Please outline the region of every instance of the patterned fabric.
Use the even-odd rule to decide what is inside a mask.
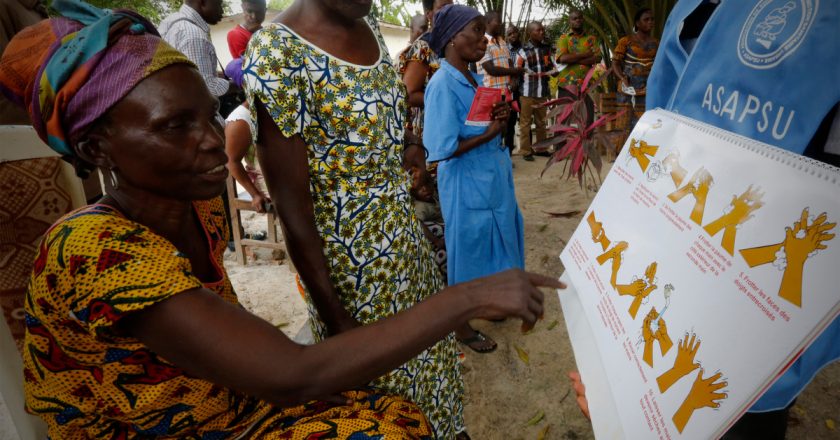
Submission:
[[[374,21],[369,23],[379,40],[381,59],[371,66],[358,66],[333,57],[308,43],[282,24],[271,24],[255,34],[245,55],[245,86],[252,112],[256,98],[262,102],[285,138],[300,135],[308,147],[310,183],[316,226],[322,238],[331,278],[346,309],[361,323],[374,322],[408,308],[441,289],[442,282],[435,266],[430,246],[424,239],[410,201],[408,174],[401,168],[405,92]],[[418,404],[431,422],[436,438],[451,438],[462,429],[462,404],[463,386],[456,359],[457,347],[451,335],[401,367],[373,383],[374,387],[404,396]],[[326,331],[307,293],[314,334],[318,341],[326,336]]]
[[[486,35],[488,43],[485,55],[477,64],[477,69],[479,74],[483,75],[484,82],[484,86],[487,87],[502,89],[508,89],[511,81],[510,76],[506,75],[502,76],[495,76],[487,74],[483,67],[483,63],[490,62],[495,66],[507,68],[512,67],[511,56],[508,46],[502,37],[496,38]]]
[[[6,49],[0,61],[0,87],[29,111],[35,129],[41,139],[60,154],[71,157],[75,154],[71,146],[97,119],[133,89],[136,84],[156,71],[175,63],[191,63],[186,58],[160,39],[153,25],[132,11],[104,11],[77,0],[55,0],[52,6],[67,17],[46,20],[24,30],[15,37]]]
[[[191,273],[189,260],[168,241],[106,205],[91,205],[69,214],[52,227],[41,244],[26,301],[26,334],[23,360],[27,409],[46,420],[51,439],[133,438],[233,438],[253,427],[259,435],[254,438],[304,438],[316,432],[333,432],[346,439],[356,433],[383,434],[416,433],[418,438],[429,434],[419,409],[401,400],[363,392],[346,394],[355,401],[354,405],[337,407],[320,401],[284,410],[191,376],[156,355],[138,341],[121,335],[116,329],[121,319],[190,289],[204,286],[232,304],[239,304],[221,264],[228,234],[221,198],[193,203],[195,211],[208,238],[208,245],[218,269],[217,281],[204,284]]]
[[[413,61],[421,63],[427,67],[428,72],[424,82],[424,89],[428,82],[440,66],[440,59],[432,50],[423,38],[418,38],[411,46],[402,53],[399,59],[398,70],[400,77],[404,77],[408,63]],[[406,122],[406,130],[414,134],[422,139],[423,135],[423,108],[417,107],[409,107]]]
[[[58,158],[53,157],[0,163],[0,308],[18,349],[22,352],[25,329],[24,322],[24,301],[26,288],[39,244],[45,231],[57,220],[71,209],[71,196],[64,190],[69,186]]]
[[[189,58],[197,67],[212,95],[218,97],[223,95],[229,90],[229,84],[227,80],[216,75],[218,60],[214,45],[211,40],[209,26],[197,11],[184,3],[180,9],[163,20],[159,26],[161,34],[166,41]]]
[[[556,43],[557,53],[557,57],[568,54],[577,54],[591,51],[593,55],[600,56],[601,52],[595,36],[589,35],[580,35],[569,33],[561,36]],[[579,86],[582,82],[589,70],[590,66],[581,64],[569,64],[566,68],[561,71],[558,80],[558,87],[564,87],[572,85]]]
[[[616,62],[623,61],[623,73],[627,78],[630,86],[639,91],[646,89],[647,79],[652,68],[658,47],[658,41],[654,40],[644,43],[639,41],[631,36],[626,36],[620,39],[614,51],[613,60]],[[639,95],[635,97],[635,104],[640,106],[644,110],[645,100],[645,95]],[[631,97],[619,92],[617,95],[617,102],[624,103],[630,101]]]
[[[516,61],[516,66],[525,68],[526,72],[523,76],[523,81],[521,85],[521,95],[534,98],[544,98],[550,96],[549,79],[549,75],[529,75],[529,73],[543,74],[558,70],[549,46],[545,45],[536,46],[530,41],[520,49]]]

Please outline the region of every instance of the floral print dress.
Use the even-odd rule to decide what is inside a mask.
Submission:
[[[416,39],[408,48],[399,55],[398,72],[402,78],[405,74],[407,67],[410,62],[419,62],[427,66],[428,72],[424,81],[424,89],[433,75],[440,67],[440,59],[432,50],[427,42],[422,37]],[[406,124],[406,129],[422,139],[423,137],[423,121],[424,115],[422,107],[410,107],[408,110],[408,116]]]
[[[272,24],[255,34],[246,52],[243,65],[246,92],[253,112],[255,99],[261,101],[284,137],[300,136],[308,146],[310,185],[317,229],[322,238],[331,278],[346,309],[361,323],[370,323],[407,309],[440,290],[443,284],[434,262],[431,246],[424,239],[409,194],[409,179],[401,166],[404,130],[405,90],[374,22],[368,21],[380,45],[380,59],[372,66],[356,65],[327,54],[282,24]],[[463,385],[457,361],[457,348],[452,334],[371,385],[376,388],[402,395],[418,404],[432,424],[436,438],[450,438],[463,429],[462,408]],[[326,330],[307,292],[306,297],[316,340],[326,338]]]
[[[430,430],[416,406],[399,398],[360,390],[343,394],[354,403],[341,406],[317,400],[289,408],[276,407],[258,399],[193,376],[165,360],[136,339],[119,332],[121,320],[189,290],[204,287],[232,305],[240,305],[222,265],[228,234],[222,199],[217,199],[193,202],[194,211],[206,237],[217,279],[204,282],[192,273],[190,261],[172,243],[141,224],[132,221],[114,207],[101,204],[84,207],[65,216],[48,231],[40,245],[27,292],[25,349],[23,357],[27,411],[40,416],[48,426],[50,438],[64,440],[165,438],[222,440],[247,437],[265,440],[319,438],[430,438]]]

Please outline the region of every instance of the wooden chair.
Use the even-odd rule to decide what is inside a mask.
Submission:
[[[246,191],[238,192],[235,180],[230,176],[227,181],[227,194],[228,204],[231,221],[231,233],[234,244],[234,252],[239,263],[243,265],[247,263],[246,248],[251,247],[256,247],[274,249],[285,250],[285,245],[278,240],[279,235],[277,229],[278,223],[273,208],[268,210],[266,215],[267,219],[267,236],[265,241],[249,239],[243,237],[241,211],[255,211],[251,204],[251,197]]]
[[[67,212],[87,204],[81,179],[77,178],[73,167],[63,161],[37,137],[31,126],[0,126],[0,138],[4,141],[0,152],[0,188],[4,189],[0,202],[0,305],[5,319],[0,319],[0,394],[6,403],[19,438],[26,440],[46,438],[46,426],[42,419],[24,412],[23,369],[20,353],[24,331],[23,308],[26,285],[40,240],[51,224]]]

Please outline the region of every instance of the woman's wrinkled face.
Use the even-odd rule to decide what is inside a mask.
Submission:
[[[476,62],[482,59],[485,53],[487,46],[487,41],[485,37],[486,25],[484,17],[477,17],[464,27],[452,40],[454,44],[456,52],[462,59],[468,62]]]
[[[225,166],[227,159],[224,148],[223,130],[217,119],[218,100],[210,94],[203,79],[195,68],[184,64],[165,67],[144,80],[110,110],[107,115],[108,122],[99,135],[103,152],[109,162],[106,166],[116,169],[120,188],[129,187],[161,197],[182,200],[201,200],[213,198],[223,193],[228,172]]]

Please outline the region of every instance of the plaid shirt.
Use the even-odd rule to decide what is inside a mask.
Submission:
[[[549,80],[549,75],[534,76],[528,73],[545,73],[558,70],[552,55],[550,46],[542,45],[536,46],[529,41],[520,50],[516,59],[516,66],[525,68],[526,72],[523,76],[523,81],[521,87],[521,94],[526,97],[539,98],[550,97]]]
[[[196,11],[184,3],[178,12],[172,14],[162,21],[159,27],[160,34],[166,42],[184,54],[195,63],[207,86],[212,95],[218,97],[224,95],[228,90],[230,84],[227,80],[216,76],[218,60],[215,49],[211,40],[209,26],[197,11]]]
[[[503,38],[500,37],[496,38],[486,35],[488,43],[487,49],[485,55],[478,63],[477,72],[483,76],[483,85],[486,87],[502,89],[508,89],[510,85],[510,75],[496,76],[491,75],[484,70],[483,64],[489,61],[495,66],[508,68],[512,66],[510,53],[507,45]]]

